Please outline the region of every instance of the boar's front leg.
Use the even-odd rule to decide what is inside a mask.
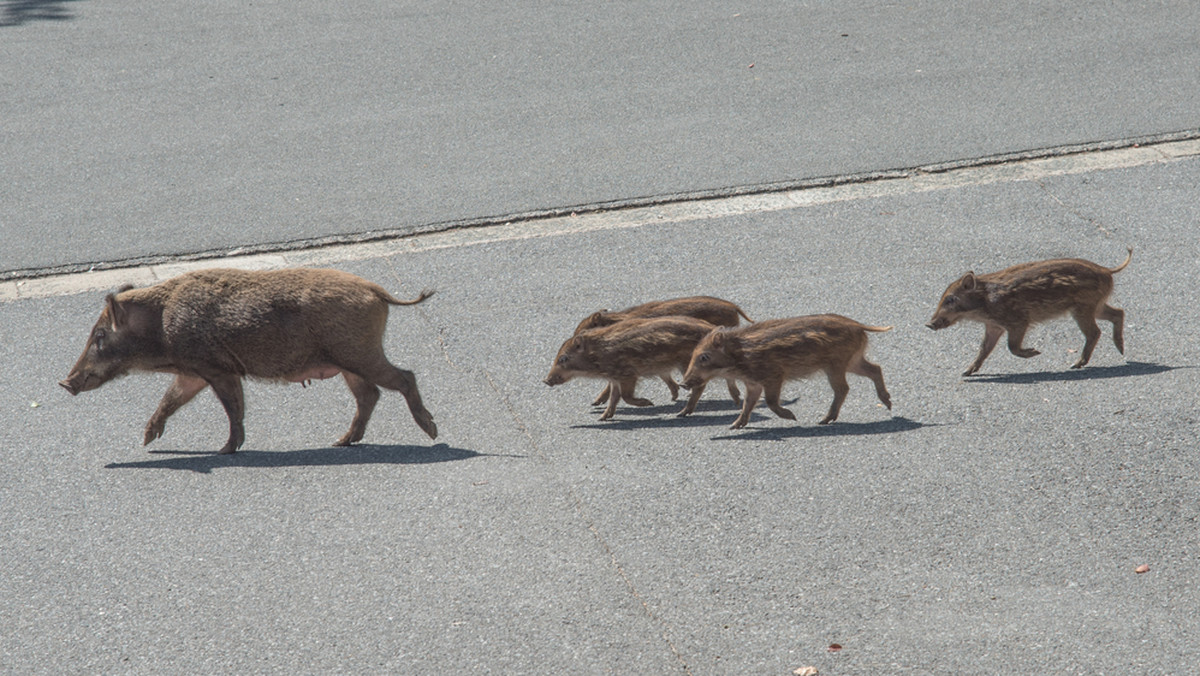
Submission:
[[[211,386],[226,411],[230,425],[230,434],[226,444],[217,454],[232,454],[241,447],[244,441],[244,396],[240,377],[235,375],[221,375],[212,377],[206,379]]]
[[[349,429],[340,439],[334,442],[333,446],[348,446],[359,441],[363,438],[367,424],[380,395],[379,388],[356,375],[343,371],[342,375],[347,385],[356,398],[357,407],[355,416]]]
[[[1027,348],[1023,346],[1023,341],[1028,328],[1028,324],[1022,324],[1008,327],[1008,347],[1011,353],[1022,358],[1030,358],[1039,355],[1041,351],[1031,348]],[[1094,321],[1091,321],[1097,337],[1100,332]],[[1095,341],[1092,341],[1093,347]]]
[[[164,431],[166,420],[175,412],[190,401],[201,391],[208,386],[208,382],[197,376],[178,374],[164,395],[158,407],[146,425],[143,443],[144,446],[161,437]]]
[[[741,405],[742,402],[739,390],[736,385],[736,381],[733,379],[726,379],[726,381],[729,393],[735,405]]]
[[[990,323],[985,323],[985,334],[979,351],[975,360],[962,375],[967,376],[971,375],[977,372],[996,345],[1000,337],[1006,331],[1002,326],[988,322]]]
[[[705,388],[707,383],[702,383],[699,385],[692,388],[690,395],[684,407],[677,415],[679,417],[685,417],[693,413],[702,394]]]
[[[739,416],[730,427],[730,429],[739,429],[745,427],[748,423],[750,419],[752,411],[763,391],[763,386],[759,384],[746,381],[746,393],[743,402],[743,406]]]

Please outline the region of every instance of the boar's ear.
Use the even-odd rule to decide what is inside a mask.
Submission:
[[[969,271],[961,278],[960,283],[963,289],[967,291],[972,291],[976,288],[977,281],[973,271]]]
[[[130,330],[136,333],[144,333],[154,322],[153,314],[151,309],[132,301],[122,301],[117,298],[118,294],[133,288],[133,285],[123,285],[117,292],[108,294],[106,298],[106,304],[111,326],[115,330]]]
[[[126,322],[126,316],[124,304],[116,299],[116,295],[133,288],[131,284],[121,285],[115,292],[107,294],[105,298],[107,312],[112,328],[117,329],[121,328]]]
[[[725,341],[725,335],[726,333],[723,328],[719,327],[713,329],[709,334],[711,347],[720,349]]]

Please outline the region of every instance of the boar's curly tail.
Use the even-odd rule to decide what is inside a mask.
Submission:
[[[379,293],[380,298],[392,305],[414,305],[422,302],[435,293],[432,289],[423,289],[415,300],[400,300],[380,288]]]
[[[1124,262],[1118,266],[1114,268],[1109,269],[1109,272],[1114,274],[1124,269],[1131,261],[1133,248],[1131,247],[1127,247],[1128,255]]]

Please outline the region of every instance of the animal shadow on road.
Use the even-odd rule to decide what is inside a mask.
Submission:
[[[1066,382],[1151,375],[1155,375],[1180,368],[1194,368],[1192,367],[1175,367],[1151,363],[1131,361],[1121,365],[1094,367],[1087,367],[1062,371],[1045,371],[1026,373],[983,375],[977,374],[965,377],[964,381],[970,383],[1033,384],[1045,382]]]
[[[65,21],[74,18],[65,5],[78,0],[7,0],[0,3],[0,27],[11,26],[17,26],[33,20]]]
[[[619,406],[613,419],[586,424],[572,425],[572,429],[626,430],[660,428],[681,428],[710,426],[727,422],[737,415],[740,408],[730,400],[721,401],[717,400],[703,401],[698,402],[695,412],[687,417],[677,417],[684,405],[683,400],[664,404],[645,407]],[[707,411],[714,415],[703,415]]]
[[[740,432],[731,430],[729,434],[713,437],[713,440],[780,440],[790,438],[811,438],[887,434],[905,432],[938,425],[918,422],[902,416],[897,416],[890,419],[864,423],[840,421],[825,425],[811,424],[798,424],[792,421],[780,421],[789,424],[785,426],[773,426],[768,428],[744,429]],[[761,417],[756,413],[751,419],[750,424],[754,424],[758,420],[771,419],[775,416]]]
[[[492,455],[464,449],[454,448],[444,444],[429,446],[385,445],[362,444],[344,448],[331,447],[289,451],[265,451],[243,450],[230,455],[219,455],[211,452],[155,450],[151,454],[173,456],[159,459],[107,464],[106,469],[161,469],[188,470],[201,473],[211,473],[214,468],[255,468],[310,467],[347,465],[410,464],[424,464],[457,461]]]

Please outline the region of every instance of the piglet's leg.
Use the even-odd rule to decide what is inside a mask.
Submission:
[[[348,431],[338,440],[334,442],[334,446],[348,446],[359,441],[363,438],[367,424],[380,397],[380,391],[378,387],[358,376],[347,372],[343,372],[343,377],[347,385],[355,397],[357,406],[355,415]]]
[[[595,399],[592,403],[592,406],[598,406],[604,403],[608,400],[610,393],[610,386],[606,386]]]
[[[678,399],[679,387],[671,377],[667,376],[660,376],[661,380],[666,384],[671,393],[671,397],[672,401],[676,401]]]
[[[1024,347],[1022,343],[1029,325],[1023,324],[1008,327],[1008,349],[1014,355],[1023,358],[1030,358],[1040,354],[1039,350]],[[1099,334],[1098,326],[1095,333]],[[1094,328],[1094,320],[1092,323]]]
[[[728,390],[731,398],[735,404],[740,405],[742,402],[740,394],[734,379],[726,379]]]
[[[679,417],[684,417],[691,414],[695,409],[698,402],[706,386],[706,382],[692,388],[692,389],[687,402],[682,410],[676,415]]]
[[[176,375],[161,401],[145,428],[143,446],[162,436],[167,419],[180,408],[186,404],[208,385],[207,381],[197,376]]]
[[[244,442],[244,395],[240,377],[233,375],[214,376],[207,379],[224,408],[227,414],[230,425],[230,432],[227,444],[217,453],[222,454],[232,454],[241,447]]]
[[[747,390],[744,398],[743,405],[740,415],[731,426],[730,429],[739,429],[744,427],[748,424],[752,411],[763,391],[762,384],[747,382],[746,385]]]
[[[608,420],[612,418],[615,412],[618,401],[621,399],[621,386],[619,382],[615,381],[610,381],[609,385],[610,395],[608,405],[599,420]]]
[[[633,396],[637,381],[637,377],[628,378],[622,379],[619,384],[622,399],[627,403],[633,406],[643,407],[652,406],[653,404],[650,400]]]
[[[780,417],[789,420],[796,420],[795,414],[781,405],[780,401],[782,385],[782,381],[765,383],[765,393],[764,400],[768,407]]]
[[[860,354],[857,361],[851,367],[851,372],[869,378],[874,382],[878,398],[889,410],[892,408],[890,395],[885,386],[881,368],[878,365],[868,361]]]
[[[990,323],[986,323],[984,337],[979,351],[975,360],[962,375],[967,376],[971,375],[977,372],[997,344],[999,339],[1005,330],[1002,326]]]
[[[1095,320],[1093,312],[1089,311],[1083,312],[1076,310],[1071,313],[1085,337],[1085,344],[1079,359],[1071,368],[1081,368],[1089,362],[1095,347],[1100,337],[1101,332]]]
[[[1124,355],[1123,328],[1124,318],[1125,314],[1123,310],[1105,304],[1098,314],[1098,318],[1111,322],[1113,326],[1113,341],[1119,352]]]
[[[848,393],[849,389],[845,370],[838,369],[827,371],[827,378],[834,392],[834,398],[830,408],[825,418],[818,422],[820,424],[828,424],[834,422],[838,416],[842,405]]]

